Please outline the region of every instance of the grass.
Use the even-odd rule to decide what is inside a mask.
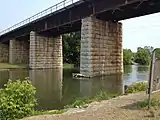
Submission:
[[[24,68],[28,68],[28,65],[26,64],[14,64],[4,63],[0,63],[0,69],[13,69]],[[74,68],[74,65],[72,64],[63,64],[63,68],[66,69],[70,68]]]
[[[74,65],[72,64],[63,64],[63,68],[65,69],[70,68],[74,68]]]
[[[96,96],[88,98],[80,98],[75,100],[68,105],[64,107],[67,108],[85,108],[89,106],[87,105],[93,102],[98,101],[99,102],[103,100],[107,100],[115,97],[119,95],[117,94],[111,94],[107,92],[100,91],[100,92],[96,94]]]
[[[10,69],[23,68],[28,68],[28,65],[24,64],[14,64],[4,63],[0,63],[0,69]]]
[[[35,111],[33,114],[33,116],[40,115],[44,115],[57,114],[61,114],[67,111],[68,110],[61,109],[63,110],[51,110],[39,111]]]
[[[142,91],[146,91],[148,87],[148,83],[144,82],[138,82],[140,83],[136,83],[130,86],[126,89],[126,94],[132,93],[136,93]]]
[[[143,100],[145,101],[138,102],[137,105],[138,108],[148,108],[148,100]],[[155,99],[151,99],[151,102],[150,107],[156,107],[154,106],[158,107],[156,106],[160,107],[160,100]]]

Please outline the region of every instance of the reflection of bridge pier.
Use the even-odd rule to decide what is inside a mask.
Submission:
[[[111,93],[118,93],[123,94],[124,92],[124,84],[123,75],[111,75],[113,76],[109,76],[95,77],[91,79],[81,80],[80,81],[80,92],[81,96],[93,96],[97,93],[101,91],[103,91]]]
[[[37,89],[37,93],[36,93],[39,105],[39,109],[51,109],[59,107],[60,102],[62,98],[62,84],[63,70],[61,69],[46,69],[42,70],[30,70],[29,75],[30,79],[32,83],[36,88]]]

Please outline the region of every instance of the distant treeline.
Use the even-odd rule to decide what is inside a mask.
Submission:
[[[149,65],[151,59],[152,53],[154,49],[152,46],[145,46],[144,48],[140,47],[137,48],[137,52],[133,52],[129,49],[123,49],[123,64],[126,65],[130,65],[134,63],[139,63],[141,65]],[[159,59],[160,59],[160,48],[157,48],[156,51],[156,58]]]
[[[63,35],[63,59],[64,63],[73,64],[76,66],[79,66],[80,62],[80,49],[81,35],[80,31],[76,32],[75,32]],[[137,48],[137,52],[133,52],[129,49],[123,49],[123,64],[126,65],[130,65],[134,63],[138,63],[142,65],[148,65],[150,62],[151,57],[152,53],[152,51],[155,49],[151,46],[145,46],[144,48],[140,47]],[[159,58],[160,58],[160,49],[157,49],[156,52],[156,57]]]

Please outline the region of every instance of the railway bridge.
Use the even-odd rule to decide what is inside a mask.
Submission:
[[[160,0],[78,0],[65,0],[35,15],[0,32],[0,62],[8,62],[12,64],[23,63],[28,63],[31,69],[48,68],[63,68],[62,41],[62,34],[68,33],[70,32],[81,31],[81,40],[80,63],[80,73],[89,76],[93,77],[94,76],[123,73],[123,60],[122,37],[122,24],[118,21],[136,17],[156,13],[160,11]]]

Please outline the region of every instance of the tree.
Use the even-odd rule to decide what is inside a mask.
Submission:
[[[149,64],[151,55],[150,54],[148,50],[144,48],[138,48],[137,51],[136,55],[135,53],[135,58],[134,58],[136,63],[138,63],[142,65],[148,65]]]
[[[145,46],[144,48],[149,54],[151,58],[152,52],[152,51],[155,49],[151,46]]]
[[[123,64],[126,65],[131,65],[132,64],[133,54],[131,50],[129,49],[124,49],[123,52]]]
[[[71,33],[63,35],[63,59],[65,63],[74,64],[75,66],[79,66],[80,62],[80,41],[81,37],[80,34],[81,36],[80,32],[75,32]]]

